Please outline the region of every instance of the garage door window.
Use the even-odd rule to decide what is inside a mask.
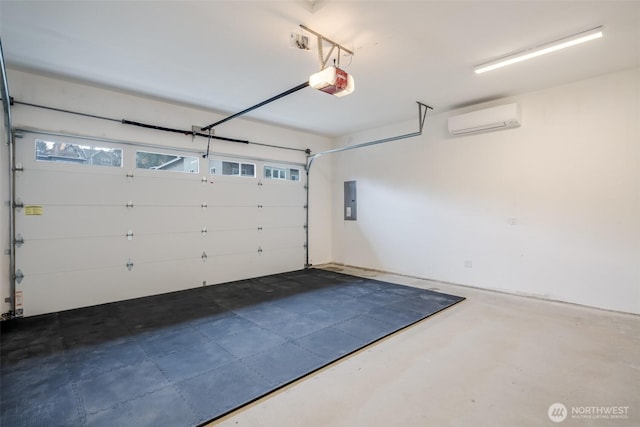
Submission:
[[[40,161],[85,164],[89,165],[113,167],[122,167],[123,149],[102,147],[87,145],[64,142],[49,141],[40,139],[35,139],[36,151],[36,160]]]
[[[251,163],[217,160],[211,160],[209,164],[210,174],[214,175],[237,176],[256,178],[256,165]]]
[[[265,166],[264,169],[264,178],[269,179],[287,180],[296,181],[300,180],[300,169],[285,168],[281,167]]]
[[[147,169],[169,171],[174,171],[188,173],[198,173],[199,169],[199,159],[196,157],[190,157],[163,153],[140,151],[136,151],[136,167],[140,169]]]

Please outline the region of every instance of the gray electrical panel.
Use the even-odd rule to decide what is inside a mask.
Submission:
[[[344,220],[357,220],[357,208],[356,185],[356,181],[345,181],[344,184]]]

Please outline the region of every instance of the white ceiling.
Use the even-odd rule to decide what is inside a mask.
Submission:
[[[640,65],[640,1],[346,1],[333,0],[249,1],[0,1],[0,35],[7,65],[67,77],[233,114],[306,81],[319,68],[316,51],[305,52],[289,47],[289,36],[302,23],[355,52],[353,58],[343,57],[341,65],[355,77],[356,92],[341,99],[307,88],[248,114],[252,118],[331,136],[336,136],[417,117],[416,101],[422,101],[440,111],[562,84]],[[477,76],[472,67],[497,57],[602,25],[606,28],[602,39]]]

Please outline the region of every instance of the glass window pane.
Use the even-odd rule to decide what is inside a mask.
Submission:
[[[270,166],[265,166],[264,169],[264,174],[265,178],[268,178],[286,180],[287,178],[287,169]],[[295,171],[293,168],[291,171]]]
[[[299,181],[300,179],[300,173],[299,169],[289,169],[290,175],[290,180],[295,181]]]
[[[215,160],[209,160],[209,173],[212,175],[221,175],[222,173],[222,162],[221,160],[217,160],[213,159]]]
[[[240,163],[223,161],[222,164],[222,174],[225,175],[239,175],[240,171],[240,167],[239,164]]]
[[[36,161],[60,162],[112,167],[122,167],[123,150],[118,148],[110,148],[63,142],[48,141],[37,139],[35,140],[36,150]]]
[[[255,165],[253,164],[244,164],[244,162],[241,166],[241,174],[242,176],[255,177]]]
[[[146,169],[172,171],[191,173],[198,173],[199,169],[199,162],[197,157],[187,157],[163,153],[148,152],[142,151],[136,151],[136,167],[140,169]]]

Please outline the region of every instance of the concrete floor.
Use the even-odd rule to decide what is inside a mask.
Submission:
[[[350,426],[495,426],[640,426],[640,316],[617,313],[568,304],[545,301],[441,283],[344,267],[347,273],[465,296],[467,300],[292,384],[209,425],[212,426]],[[547,412],[553,403],[564,403],[568,413],[564,422],[552,422]],[[586,411],[613,411],[618,413],[618,417],[587,416]],[[574,418],[573,411],[582,413],[581,418]]]

